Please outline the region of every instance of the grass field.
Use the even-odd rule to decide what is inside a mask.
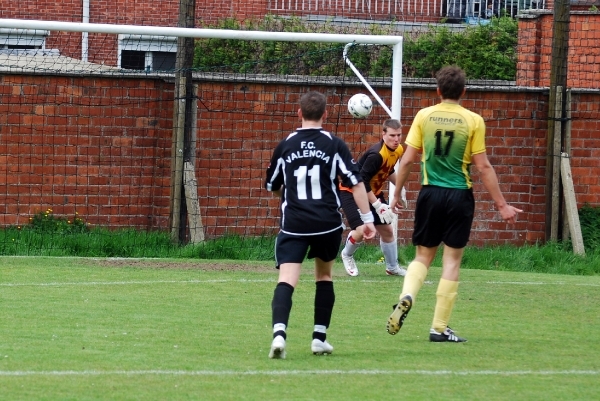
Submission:
[[[336,305],[328,338],[335,348],[333,356],[316,357],[310,353],[314,289],[311,264],[306,262],[303,277],[295,293],[288,335],[288,357],[284,360],[269,360],[267,356],[271,339],[270,304],[277,275],[270,262],[208,261],[185,260],[0,257],[0,400],[390,400],[401,399],[424,400],[600,400],[600,275],[585,276],[474,270],[462,270],[459,296],[450,325],[469,342],[464,344],[433,344],[428,339],[440,269],[433,267],[409,317],[398,336],[387,335],[384,325],[401,288],[402,278],[385,276],[382,265],[360,263],[361,275],[353,279],[345,275],[341,265],[336,265]]]

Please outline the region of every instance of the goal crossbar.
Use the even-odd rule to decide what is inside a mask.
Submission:
[[[212,38],[246,40],[275,41],[293,41],[339,43],[348,43],[353,42],[363,44],[395,45],[402,43],[402,36],[380,35],[365,35],[343,34],[281,32],[230,30],[195,28],[165,27],[157,26],[117,25],[110,24],[82,23],[52,21],[7,19],[0,19],[0,28],[7,28],[78,32],[87,32],[113,34],[128,34],[170,36],[197,38]]]

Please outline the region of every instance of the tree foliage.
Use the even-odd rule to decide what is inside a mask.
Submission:
[[[467,26],[463,32],[451,32],[448,27],[441,25],[430,27],[429,31],[415,37],[405,39],[403,52],[405,76],[417,78],[430,78],[435,76],[435,72],[445,65],[455,64],[463,67],[469,79],[484,79],[515,80],[516,70],[517,23],[513,19],[506,17],[492,19],[488,24],[483,25]]]

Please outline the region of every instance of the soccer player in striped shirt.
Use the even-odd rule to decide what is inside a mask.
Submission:
[[[318,355],[333,353],[333,348],[326,338],[326,331],[329,326],[335,299],[332,277],[332,268],[340,246],[343,227],[338,187],[339,179],[347,186],[351,187],[364,227],[365,238],[373,238],[375,233],[374,220],[358,167],[345,143],[322,128],[322,124],[327,115],[325,95],[312,91],[301,96],[298,116],[302,122],[301,127],[281,141],[275,149],[266,173],[265,188],[281,198],[281,224],[275,247],[276,267],[280,270],[272,301],[273,338],[268,358],[286,358],[286,331],[292,304],[292,296],[300,276],[301,264],[306,257],[315,259],[315,277],[316,285],[314,305],[314,326],[312,334],[311,351]]]
[[[499,187],[497,176],[486,155],[485,138],[485,123],[480,115],[462,107],[459,102],[465,91],[466,78],[463,70],[456,66],[446,66],[436,73],[437,91],[442,100],[439,104],[420,110],[415,117],[406,139],[407,146],[396,177],[396,187],[391,207],[399,207],[400,191],[407,179],[417,155],[421,152],[421,187],[416,204],[414,228],[412,241],[416,248],[416,257],[408,266],[399,302],[388,320],[387,331],[393,335],[399,331],[421,288],[440,244],[443,243],[442,273],[436,293],[437,300],[429,339],[433,342],[466,342],[464,338],[457,336],[448,324],[458,292],[459,271],[465,246],[469,239],[474,213],[474,200],[469,166],[473,163],[479,172],[481,181],[491,196],[503,220],[514,224],[518,212],[523,212],[506,202]]]

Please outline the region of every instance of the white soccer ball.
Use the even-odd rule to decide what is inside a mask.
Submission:
[[[352,96],[348,102],[348,110],[353,117],[362,119],[370,115],[373,107],[373,104],[371,100],[367,95],[363,94],[357,94]]]

